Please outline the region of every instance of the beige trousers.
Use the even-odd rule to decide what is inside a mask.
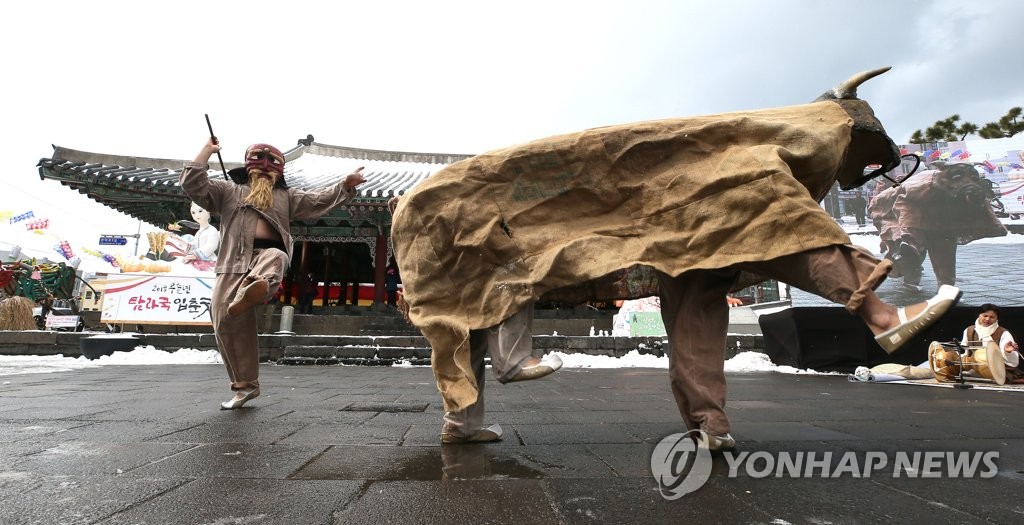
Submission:
[[[726,401],[726,381],[724,371],[724,352],[726,348],[729,314],[725,298],[742,270],[778,280],[843,305],[853,314],[858,310],[867,292],[876,288],[886,278],[892,262],[879,260],[862,249],[848,245],[834,245],[761,262],[745,263],[722,269],[689,271],[674,277],[659,273],[661,309],[670,344],[669,369],[672,390],[682,417],[689,430],[700,430],[719,436],[730,432],[731,427],[724,410]]]
[[[257,280],[267,280],[269,284],[267,301],[277,292],[288,263],[287,255],[277,248],[255,249],[252,261],[246,273],[240,274],[230,273],[218,274],[212,291],[211,314],[217,345],[227,370],[232,390],[248,390],[259,387],[259,355],[256,310],[252,309],[240,315],[232,316],[227,313],[227,309],[239,289]]]
[[[532,323],[534,315],[534,307],[532,303],[527,307],[498,324],[487,329],[470,331],[471,362],[478,387],[477,402],[462,410],[445,412],[442,431],[458,436],[469,436],[484,427],[485,403],[484,399],[485,373],[484,356],[490,352],[492,372],[499,382],[506,383],[521,370],[523,362],[532,355]]]

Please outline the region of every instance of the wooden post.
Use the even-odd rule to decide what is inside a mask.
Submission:
[[[375,261],[374,276],[374,305],[382,304],[386,303],[384,282],[387,265],[387,238],[382,234],[378,234],[376,241],[374,263]]]

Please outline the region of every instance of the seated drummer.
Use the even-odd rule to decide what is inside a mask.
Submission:
[[[999,316],[999,308],[993,304],[986,303],[980,306],[978,318],[975,324],[966,328],[963,335],[962,344],[967,347],[983,347],[989,342],[996,342],[1002,353],[1007,372],[1007,382],[1024,382],[1024,373],[1020,369],[1020,360],[1019,347],[1009,330],[999,326],[998,320]]]

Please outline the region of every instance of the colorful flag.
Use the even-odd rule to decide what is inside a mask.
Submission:
[[[970,152],[965,150],[957,157],[961,160],[965,160],[969,158],[970,158]]]
[[[928,158],[930,159],[928,160],[933,160],[938,158],[942,156],[942,152],[939,150],[936,150],[932,151]]]
[[[986,160],[983,163],[984,168],[990,173],[993,173],[996,169],[996,168],[990,161]]]
[[[42,230],[48,228],[49,223],[48,219],[36,219],[26,223],[26,230]]]
[[[54,250],[59,254],[63,256],[69,260],[74,257],[74,253],[69,243],[66,240],[61,242],[54,246]]]
[[[34,211],[29,211],[19,215],[14,216],[9,219],[10,223],[12,224],[34,217]]]

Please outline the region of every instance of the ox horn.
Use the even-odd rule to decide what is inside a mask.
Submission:
[[[890,70],[891,66],[880,68],[873,70],[865,71],[854,75],[834,88],[831,93],[837,99],[855,99],[857,89],[861,84],[874,77],[882,74]]]

